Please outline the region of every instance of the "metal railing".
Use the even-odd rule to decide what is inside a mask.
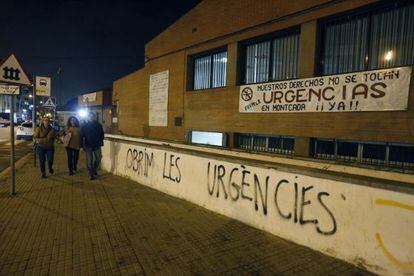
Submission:
[[[238,137],[236,147],[241,149],[254,151],[269,152],[283,154],[287,154],[289,155],[294,154],[294,138],[286,136],[263,135],[249,134],[238,134]]]
[[[397,147],[403,147],[408,151],[410,150],[414,152],[414,145],[410,144],[387,143],[355,141],[348,141],[332,139],[320,139],[314,138],[314,152],[313,156],[316,158],[325,159],[337,160],[341,161],[367,164],[381,166],[385,166],[414,169],[414,156],[407,160],[402,154],[398,155]],[[342,143],[352,144],[355,150],[347,153],[340,150],[340,144]]]

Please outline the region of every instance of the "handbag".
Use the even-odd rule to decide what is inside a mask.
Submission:
[[[67,147],[69,144],[72,137],[72,133],[71,132],[67,132],[61,139],[65,147]]]

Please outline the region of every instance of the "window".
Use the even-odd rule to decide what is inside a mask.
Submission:
[[[191,131],[189,136],[190,140],[189,138],[190,143],[201,144],[211,145],[218,146],[225,146],[226,144],[226,135],[223,133],[217,132],[197,131]]]
[[[193,59],[194,67],[194,76],[193,89],[197,90],[222,87],[226,86],[227,55],[227,51],[222,51],[214,54],[206,55],[200,57],[196,57]]]
[[[376,164],[385,164],[386,158],[386,154],[387,148],[385,144],[369,143],[363,143],[362,146],[362,162]]]
[[[381,165],[408,168],[414,168],[414,145],[410,144],[400,144],[380,142],[345,141],[344,140],[326,139],[316,138],[314,141],[314,156],[317,158],[356,162],[377,165]]]
[[[333,140],[323,139],[319,139],[318,139],[316,144],[315,142],[315,153],[316,157],[321,158],[333,158],[335,155],[335,141]]]
[[[354,142],[344,141],[337,141],[337,153],[336,157],[341,160],[348,161],[356,161],[358,157],[358,143]]]
[[[279,153],[288,154],[294,154],[294,138],[286,136],[265,135],[243,134],[237,134],[237,142],[236,147],[247,150],[262,151]]]
[[[389,149],[389,161],[391,165],[407,167],[414,164],[414,146],[412,145],[397,144],[395,145],[391,145]]]
[[[245,51],[246,51],[245,64],[245,83],[247,84],[297,78],[299,49],[299,34],[297,30],[293,34],[291,33],[287,35],[281,36],[257,43],[247,45]]]
[[[369,11],[326,20],[322,23],[323,39],[323,49],[321,55],[321,73],[325,75],[375,69],[409,65],[414,64],[414,53],[412,50],[414,46],[414,4],[408,1],[395,3]]]

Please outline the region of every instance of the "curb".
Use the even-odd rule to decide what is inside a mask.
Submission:
[[[15,169],[16,171],[23,167],[29,160],[30,158],[33,154],[33,152],[30,152],[15,162]],[[9,177],[11,168],[9,167],[0,172],[0,182],[1,182],[5,180]]]

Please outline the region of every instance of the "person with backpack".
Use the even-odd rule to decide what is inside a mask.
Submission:
[[[36,151],[39,157],[41,174],[41,178],[46,178],[46,158],[48,163],[49,173],[54,174],[53,166],[54,156],[54,148],[55,132],[50,123],[49,117],[44,116],[41,123],[37,129],[33,137],[34,138],[35,146]]]
[[[99,167],[102,157],[101,147],[103,146],[104,132],[101,124],[97,121],[97,117],[94,113],[90,113],[87,122],[82,125],[81,128],[79,137],[80,141],[80,146],[82,147],[86,154],[87,167],[90,175],[90,180],[93,180],[97,178],[97,171]]]

